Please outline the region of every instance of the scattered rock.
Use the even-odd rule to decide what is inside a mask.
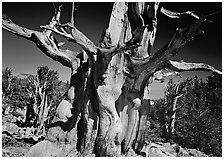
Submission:
[[[177,157],[190,157],[188,151],[180,146],[178,146],[179,149],[177,153]]]
[[[37,128],[31,127],[18,127],[16,124],[7,122],[3,122],[2,127],[2,134],[4,134],[13,138],[17,140],[28,140],[32,141],[33,139],[33,144],[42,140],[45,138],[44,134],[36,135],[34,133]]]
[[[30,148],[24,147],[8,147],[6,148],[2,148],[2,156],[5,157],[22,157],[26,154],[29,149]]]
[[[141,156],[148,157],[193,157],[208,157],[207,155],[202,152],[199,151],[195,149],[185,149],[180,146],[176,145],[172,145],[169,143],[150,143],[149,145],[145,145],[140,153]]]
[[[3,122],[2,125],[2,134],[3,132],[7,132],[12,135],[19,133],[18,132],[19,128],[16,124],[7,122]]]
[[[169,157],[167,156],[171,157],[175,157],[175,151],[172,146],[168,143],[150,143],[149,145],[145,145],[141,151],[140,154],[145,157]]]
[[[189,149],[187,150],[189,154],[189,156],[198,157],[209,157],[207,155],[202,152],[195,149]]]
[[[137,155],[134,150],[130,148],[125,156],[128,157],[137,157]]]

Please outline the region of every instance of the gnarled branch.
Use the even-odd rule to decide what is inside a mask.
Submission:
[[[174,71],[177,71],[178,69],[172,69],[166,65],[170,65],[167,62],[167,61],[178,54],[179,50],[185,45],[191,41],[192,41],[195,36],[203,32],[200,28],[200,27],[205,20],[206,16],[202,16],[195,22],[188,27],[187,27],[183,29],[177,29],[174,35],[170,41],[169,43],[168,43],[154,54],[154,55],[144,58],[140,58],[132,57],[130,58],[133,74],[135,74],[136,80],[135,89],[139,89],[142,90],[144,89],[145,81],[155,72],[164,68],[167,68]]]
[[[50,57],[54,60],[57,61],[63,65],[72,68],[74,62],[77,62],[78,58],[77,60],[76,56],[78,53],[68,50],[59,49],[60,46],[59,46],[57,41],[55,39],[51,33],[52,32],[46,31],[46,30],[42,32],[36,31],[22,27],[14,23],[14,22],[4,15],[3,16],[2,21],[2,25],[4,29],[14,34],[34,42],[41,51],[46,55]],[[55,22],[57,18],[53,18],[49,25],[54,25]]]
[[[193,39],[197,34],[202,33],[200,27],[204,21],[205,19],[205,15],[204,17],[200,17],[199,20],[198,20],[192,24],[190,26],[183,29],[177,29],[174,35],[170,41],[164,46],[160,49],[153,55],[149,57],[145,58],[131,58],[131,61],[137,74],[138,72],[139,74],[144,71],[147,71],[153,63],[157,64],[157,67],[159,64],[163,65],[163,63],[175,56],[176,56],[181,48],[188,43],[193,40]]]
[[[160,12],[167,16],[171,18],[182,18],[186,16],[191,16],[197,19],[199,19],[199,15],[198,17],[196,14],[195,15],[193,11],[189,11],[183,12],[179,13],[181,12],[176,12],[170,11],[162,7],[161,7],[160,11],[162,11]]]
[[[189,63],[185,62],[181,61],[183,62],[171,61],[170,59],[169,63],[168,68],[172,70],[180,72],[183,71],[198,71],[196,70],[201,71],[199,70],[204,71],[210,71],[218,73],[218,74],[222,74],[222,72],[207,64],[203,63]]]
[[[67,40],[72,41],[80,45],[83,49],[93,53],[96,53],[97,51],[96,47],[93,42],[89,39],[81,32],[74,26],[74,20],[73,16],[75,8],[74,4],[73,3],[72,8],[71,23],[61,24],[60,21],[60,9],[59,7],[58,12],[57,11],[56,15],[59,15],[53,24],[45,26],[42,26],[40,27],[54,32],[66,38]]]

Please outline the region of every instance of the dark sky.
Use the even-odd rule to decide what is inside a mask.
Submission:
[[[161,3],[164,8],[174,11],[196,11],[195,13],[199,15],[206,15],[220,10],[220,12],[209,17],[209,19],[215,21],[212,23],[204,23],[203,28],[205,34],[200,35],[194,39],[191,43],[183,47],[178,56],[173,59],[178,60],[182,59],[189,62],[205,62],[215,67],[220,70],[222,69],[222,6],[221,2],[178,2]],[[35,74],[37,67],[46,65],[53,69],[58,71],[61,80],[65,81],[69,80],[70,73],[70,69],[67,68],[49,58],[40,51],[33,42],[27,40],[16,36],[4,30],[2,32],[2,68],[11,67],[14,73],[26,73]],[[9,2],[4,2],[2,5],[2,12],[5,14],[17,24],[31,29],[41,31],[39,26],[48,24],[54,13],[53,3],[31,3],[19,2],[15,3]],[[78,3],[78,10],[76,18],[76,27],[79,29],[96,44],[99,40],[102,33],[107,27],[113,3],[98,3],[94,2],[90,3],[84,2],[82,3]],[[179,19],[171,19],[159,13],[158,27],[155,44],[153,51],[157,50],[165,44],[171,38],[174,33],[176,28],[181,28],[186,26],[194,21],[193,17],[181,20]],[[62,9],[62,22],[66,22],[70,19],[71,3],[64,3]],[[163,89],[164,84],[155,83],[153,89],[155,93],[152,97],[156,98],[162,95],[160,91]],[[191,77],[197,75],[204,78],[212,73],[200,72],[188,72],[183,74],[184,77],[189,76]],[[79,51],[81,48],[73,43],[69,43],[65,47],[74,50]],[[64,39],[60,38],[60,40],[67,41]],[[58,3],[55,4],[57,7]]]

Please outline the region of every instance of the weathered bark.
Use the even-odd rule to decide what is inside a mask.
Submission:
[[[45,30],[42,32],[35,31],[16,25],[4,15],[2,20],[3,28],[11,32],[34,42],[43,53],[67,67],[71,68],[71,72],[70,87],[66,98],[63,99],[59,105],[59,110],[48,130],[47,135],[47,139],[50,143],[45,141],[40,143],[29,152],[29,156],[37,155],[42,144],[45,148],[45,156],[77,156],[77,151],[84,156],[93,153],[97,156],[119,156],[131,149],[140,152],[144,143],[144,137],[146,117],[149,111],[149,100],[145,91],[147,85],[156,79],[162,81],[166,76],[170,75],[163,72],[166,69],[173,70],[172,74],[185,70],[193,70],[185,65],[178,66],[169,60],[177,54],[181,47],[188,43],[196,35],[200,32],[200,26],[204,21],[206,17],[199,17],[197,21],[188,27],[183,29],[179,29],[167,45],[154,54],[150,54],[155,38],[159,8],[159,3],[114,3],[108,27],[97,46],[74,26],[74,4],[72,10],[71,23],[60,24],[60,7],[48,26],[42,26]],[[60,35],[64,37],[68,40],[79,44],[84,50],[78,53],[68,50],[62,50],[59,45],[54,39],[52,32]],[[205,70],[220,72],[213,68],[195,65],[194,70],[201,68]],[[52,150],[47,145],[54,145],[56,152],[49,152]],[[176,17],[180,18],[182,14],[177,14],[171,13]],[[169,16],[169,12],[163,10],[163,12]]]

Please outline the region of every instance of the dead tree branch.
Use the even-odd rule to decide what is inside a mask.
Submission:
[[[162,11],[160,12],[167,16],[171,18],[182,18],[187,16],[191,16],[197,19],[199,19],[199,15],[198,17],[196,14],[195,15],[193,11],[188,11],[180,13],[181,12],[176,12],[170,11],[162,7],[161,7],[160,11]]]
[[[68,50],[59,49],[59,46],[58,46],[56,41],[51,33],[52,32],[46,31],[46,30],[42,32],[36,31],[19,26],[16,24],[11,20],[5,16],[3,15],[2,21],[2,25],[4,29],[14,34],[27,39],[34,42],[41,51],[46,55],[56,61],[67,67],[71,67],[72,69],[73,63],[77,61],[77,59],[76,57],[78,53]],[[52,19],[51,23],[48,25],[54,25],[55,21],[56,18],[57,20],[57,15],[56,17]]]
[[[172,70],[180,72],[181,71],[198,71],[196,70],[201,71],[210,71],[215,72],[219,74],[222,74],[222,72],[207,64],[203,63],[189,63],[185,62],[181,61],[183,62],[171,61],[170,59],[168,68]]]
[[[182,62],[182,65],[177,65],[177,63],[172,63],[178,67],[180,69],[176,69],[172,68],[168,61],[173,57],[176,56],[181,48],[188,43],[193,40],[194,37],[199,34],[203,33],[203,32],[200,28],[200,27],[205,20],[206,16],[202,16],[204,17],[201,17],[195,22],[188,27],[187,27],[183,29],[177,29],[176,32],[172,38],[169,43],[168,43],[154,54],[154,55],[144,58],[142,58],[130,57],[131,65],[133,71],[136,76],[136,80],[135,89],[142,90],[144,89],[144,85],[150,75],[164,68],[167,68],[171,70],[181,72],[179,71],[190,70],[195,70],[214,71],[220,74],[220,71],[219,71],[214,68],[210,66],[205,64],[191,65],[193,67],[190,67],[190,65],[184,65]]]
[[[40,27],[51,31],[52,31],[66,38],[67,40],[72,41],[80,45],[83,49],[93,53],[96,53],[97,51],[96,47],[93,42],[89,39],[81,32],[74,26],[74,13],[75,7],[73,3],[72,8],[71,22],[70,22],[63,24],[60,23],[60,9],[59,7],[57,14],[56,13],[57,20],[56,17],[54,23],[50,25],[42,26]]]

